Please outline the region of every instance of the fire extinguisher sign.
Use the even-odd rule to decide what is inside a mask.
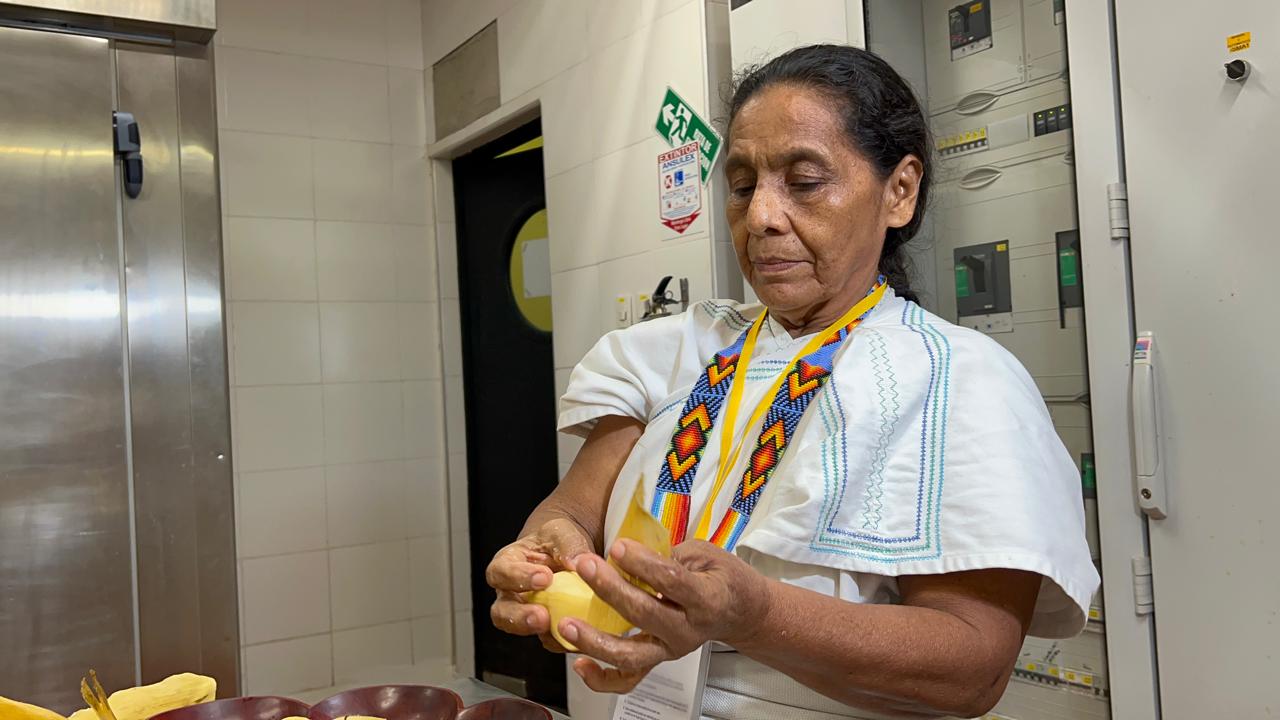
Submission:
[[[659,181],[659,212],[661,223],[682,234],[694,221],[700,212],[702,203],[698,143],[694,141],[658,155]]]

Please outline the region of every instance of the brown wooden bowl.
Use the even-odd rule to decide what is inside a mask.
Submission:
[[[351,715],[371,716],[388,720],[455,720],[463,707],[463,702],[457,694],[445,688],[417,685],[380,685],[349,690],[329,697],[312,706],[306,716],[311,720],[334,720]]]
[[[306,716],[310,709],[308,705],[296,699],[276,696],[258,696],[217,700],[168,711],[154,716],[150,720],[279,720],[291,716]]]
[[[498,698],[482,702],[464,709],[457,720],[551,720],[552,716],[548,710],[536,704],[525,700],[514,698]]]

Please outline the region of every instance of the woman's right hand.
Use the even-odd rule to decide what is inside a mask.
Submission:
[[[532,533],[501,549],[486,568],[486,582],[497,591],[497,597],[491,608],[491,620],[497,629],[516,635],[538,635],[546,648],[555,652],[565,652],[564,648],[550,635],[550,615],[544,606],[524,602],[521,594],[549,587],[554,572],[573,569],[573,561],[579,554],[595,552],[590,536],[576,523],[562,517],[545,522]]]

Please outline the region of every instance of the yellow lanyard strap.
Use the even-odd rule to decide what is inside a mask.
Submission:
[[[760,329],[768,313],[766,309],[750,328],[734,372],[734,377],[720,427],[720,456],[714,485],[701,513],[695,537],[705,541],[710,535],[711,518],[715,499],[719,496],[732,469],[735,465],[751,429],[761,422],[782,384],[797,362],[815,351],[843,328],[858,319],[878,303],[887,288],[887,283],[881,283],[868,295],[822,332],[811,338],[778,375],[754,409],[735,445],[734,440],[736,421],[741,404],[747,369],[755,349]]]

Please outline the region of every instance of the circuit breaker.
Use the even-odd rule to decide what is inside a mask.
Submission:
[[[968,108],[988,102],[989,97],[1011,89],[1025,82],[1025,66],[1021,0],[973,0],[959,5],[955,0],[923,0],[923,11],[928,110],[931,115],[945,112],[961,104]]]
[[[1003,241],[963,247],[954,249],[955,292],[957,312],[959,317],[1012,312],[1008,243]]]
[[[1056,232],[1056,238],[1059,303],[1061,310],[1083,307],[1083,285],[1080,252],[1080,242],[1078,230],[1074,230]]]

